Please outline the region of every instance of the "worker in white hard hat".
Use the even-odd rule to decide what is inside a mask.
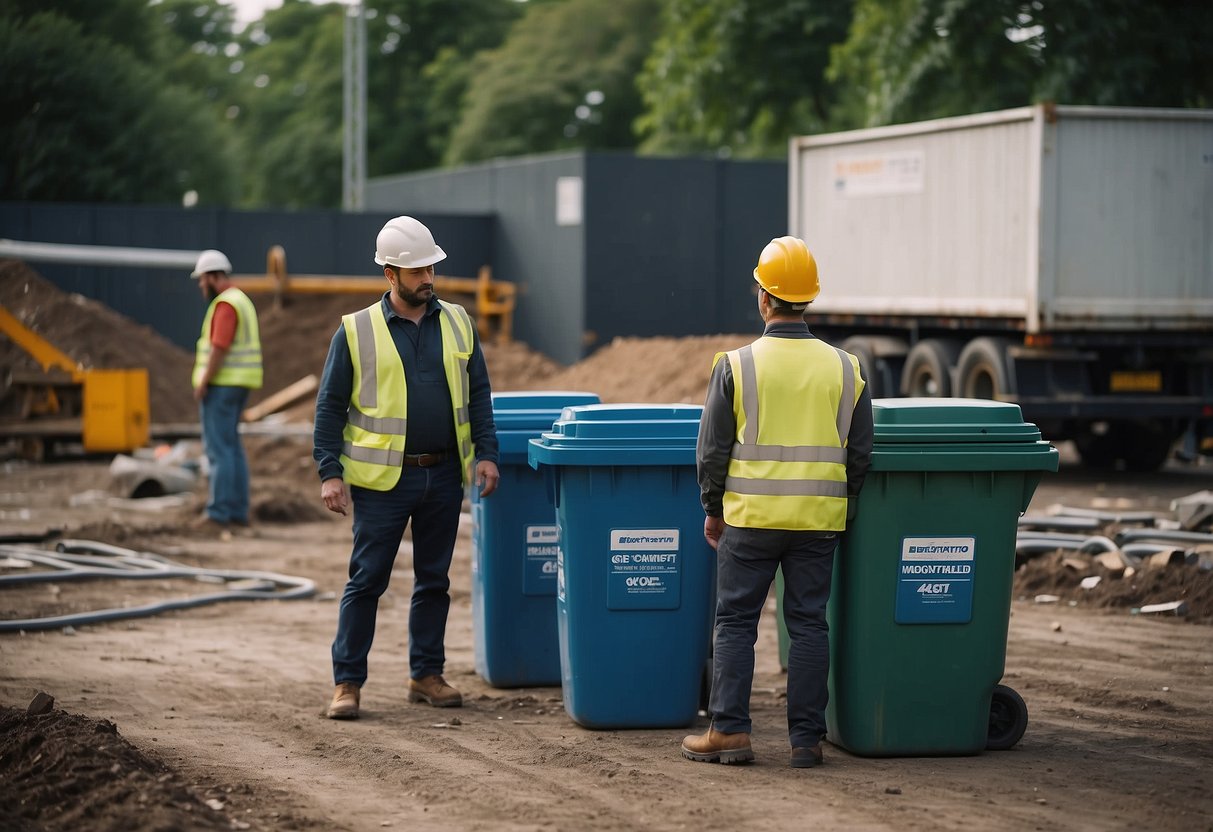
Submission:
[[[406,525],[411,521],[414,582],[409,619],[409,701],[440,707],[460,707],[463,696],[444,680],[444,642],[449,603],[449,572],[465,487],[477,487],[482,498],[492,494],[498,483],[498,445],[493,417],[489,376],[472,321],[463,306],[438,299],[434,289],[435,265],[447,257],[425,225],[410,216],[389,219],[377,236],[375,258],[389,286],[382,298],[367,308],[343,318],[332,339],[319,390],[314,427],[314,455],[322,484],[320,497],[328,510],[345,515],[352,505],[354,539],[347,584],[341,601],[332,656],[335,690],[326,714],[333,719],[357,718],[375,628],[377,604],[387,585]]]
[[[807,768],[822,764],[829,651],[826,606],[830,592],[834,553],[868,471],[873,435],[871,403],[857,358],[813,336],[805,322],[805,310],[819,293],[817,263],[803,240],[789,235],[772,240],[763,250],[753,273],[764,335],[748,346],[716,356],[700,426],[696,457],[707,543],[717,551],[717,603],[708,732],[683,739],[682,755],[698,762],[743,763],[754,759],[749,708],[758,622],[777,568],[782,568],[785,585],[783,609],[789,635],[787,714],[792,768]]]
[[[199,403],[203,442],[209,465],[208,503],[198,525],[227,537],[230,527],[247,527],[249,523],[249,470],[238,427],[250,390],[261,388],[263,376],[261,347],[256,309],[248,296],[231,282],[232,264],[222,252],[213,249],[202,251],[191,274],[208,304],[196,350],[192,379],[195,400]]]

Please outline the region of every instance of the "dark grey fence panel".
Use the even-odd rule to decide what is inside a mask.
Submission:
[[[49,203],[0,203],[0,237],[27,241],[181,249],[219,248],[229,255],[236,273],[264,273],[268,248],[279,244],[286,250],[288,269],[291,273],[373,275],[381,273],[373,261],[375,235],[392,213],[343,214],[339,212],[266,212],[123,205],[73,205]],[[193,349],[205,306],[187,270],[79,266],[36,262],[31,267],[65,291],[76,292],[99,301],[140,323],[149,325],[182,347]],[[493,263],[494,222],[492,216],[419,215],[450,255],[440,271],[451,275],[474,276],[481,265]]]
[[[742,162],[707,159],[658,159],[596,154],[590,157],[590,186],[587,192],[587,322],[602,344],[619,335],[670,336],[756,331],[760,325],[749,283],[758,254],[767,241],[784,233],[787,224],[786,165],[776,162]]]
[[[493,241],[494,276],[520,285],[514,323],[515,337],[563,363],[575,363],[583,354],[584,221],[571,226],[556,224],[556,182],[562,177],[583,178],[584,153],[566,153],[496,161],[463,168],[387,177],[368,183],[367,203],[372,209],[422,212],[491,211],[496,219]],[[439,242],[453,258],[462,253],[449,248],[440,236]]]
[[[595,347],[617,336],[679,336],[709,331],[714,314],[716,267],[716,237],[717,168],[712,160],[641,158],[600,154],[591,157],[587,236],[587,323],[598,336]]]
[[[624,153],[577,153],[502,160],[456,169],[380,178],[368,184],[368,205],[377,210],[432,212],[491,211],[497,220],[494,242],[496,274],[521,286],[514,331],[520,339],[561,362],[572,363],[616,336],[682,335],[756,331],[761,327],[748,282],[761,247],[787,228],[787,172],[786,163],[637,157]],[[580,222],[561,224],[556,221],[557,183],[563,177],[581,180],[583,197]]]
[[[718,279],[715,286],[715,332],[728,333],[761,332],[762,323],[756,307],[756,297],[752,290],[754,269],[762,249],[771,239],[788,234],[788,171],[785,162],[738,161],[722,164],[720,172],[720,199],[717,206],[719,235]]]

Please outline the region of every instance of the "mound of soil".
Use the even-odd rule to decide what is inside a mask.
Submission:
[[[149,403],[153,422],[192,422],[198,419],[190,384],[193,356],[151,329],[119,314],[105,305],[77,294],[65,293],[20,261],[0,259],[0,303],[24,325],[86,369],[114,369],[147,368],[149,378]],[[0,334],[0,372],[40,370],[38,363],[6,336]]]
[[[13,832],[71,830],[229,830],[234,828],[230,819],[197,796],[172,769],[130,744],[110,721],[92,719],[55,709],[37,716],[12,708],[0,707],[0,802],[0,825]]]
[[[1038,595],[1056,595],[1062,603],[1075,602],[1082,605],[1104,608],[1138,608],[1144,605],[1183,601],[1188,605],[1187,619],[1197,623],[1213,620],[1213,571],[1201,568],[1199,564],[1178,563],[1135,571],[1131,574],[1118,577],[1088,556],[1059,551],[1038,557],[1027,562],[1015,572],[1014,597],[1032,598]],[[1080,583],[1087,576],[1100,576],[1101,580],[1093,589],[1084,589]]]
[[[148,368],[153,422],[195,422],[198,417],[189,382],[194,357],[145,326],[135,323],[98,302],[63,292],[20,261],[0,261],[0,302],[27,326],[86,367],[112,368],[143,367]],[[519,341],[499,345],[493,338],[482,344],[494,391],[571,390],[597,393],[604,402],[703,402],[714,354],[752,341],[756,334],[673,338],[619,338],[581,362],[565,368]],[[365,307],[378,296],[373,294],[293,295],[278,304],[271,294],[253,294],[262,335],[264,386],[249,396],[250,406],[308,375],[321,375],[331,338],[343,315]],[[32,359],[5,338],[0,337],[0,367],[37,368]],[[290,420],[311,420],[315,400],[304,400],[288,411]],[[123,332],[123,339],[112,338],[114,331]]]

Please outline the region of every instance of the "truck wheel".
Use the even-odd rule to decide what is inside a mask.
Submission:
[[[955,365],[960,349],[956,343],[939,339],[926,339],[917,343],[907,355],[901,379],[901,391],[903,395],[917,397],[948,397],[952,395],[951,368]]]
[[[872,399],[895,395],[895,391],[889,375],[887,366],[883,360],[877,357],[874,345],[869,338],[856,336],[846,339],[841,345],[841,349],[855,356],[858,360],[867,391]]]
[[[1007,351],[1008,344],[1007,339],[983,337],[975,339],[965,346],[959,357],[957,374],[959,389],[956,393],[962,397],[983,399],[1004,400],[1014,395],[1015,391],[1008,364]]]
[[[1018,743],[1025,732],[1028,721],[1028,713],[1026,704],[1020,695],[1010,687],[1000,684],[995,686],[992,694],[986,750],[1008,750]]]

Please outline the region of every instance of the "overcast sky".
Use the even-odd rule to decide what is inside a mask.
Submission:
[[[278,8],[282,6],[282,0],[219,0],[224,4],[235,8],[237,21],[241,23],[247,23],[261,18],[267,9]],[[332,0],[312,0],[312,2],[325,3],[334,1]]]

